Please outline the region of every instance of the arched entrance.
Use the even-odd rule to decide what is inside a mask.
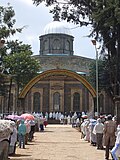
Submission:
[[[96,97],[96,93],[92,86],[87,82],[85,78],[75,72],[63,69],[55,69],[53,70],[49,70],[41,73],[30,81],[25,87],[20,94],[19,98],[21,99],[21,106],[24,106],[23,111],[28,102],[30,106],[31,104],[31,111],[34,111],[33,101],[32,99],[26,100],[29,98],[33,96],[33,92],[39,92],[41,96],[40,97],[40,102],[39,106],[41,106],[40,111],[44,111],[42,112],[49,111],[58,111],[67,112],[72,110],[73,111],[75,110],[82,111],[84,106],[87,108],[94,107],[94,102],[93,98]],[[87,100],[88,102],[90,107],[84,105],[88,104],[82,102]],[[83,91],[87,93],[88,94],[84,94]],[[88,97],[85,96],[88,95]]]

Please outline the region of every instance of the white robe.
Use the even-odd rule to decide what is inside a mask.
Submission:
[[[113,155],[114,160],[119,160],[118,157],[120,157],[120,130],[117,135],[115,145],[111,151],[112,157]]]
[[[10,146],[14,146],[17,141],[17,130],[15,126],[13,129],[13,132],[10,138]]]

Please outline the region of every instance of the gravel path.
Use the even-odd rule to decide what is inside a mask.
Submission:
[[[10,159],[15,160],[104,160],[104,150],[97,150],[96,147],[90,146],[90,143],[83,141],[85,140],[80,139],[80,132],[68,125],[48,125],[45,129],[45,131],[43,132],[36,132],[35,135],[34,139],[31,143],[29,142],[27,146],[26,144],[26,149],[19,149],[17,146],[16,154],[14,157],[10,157]]]

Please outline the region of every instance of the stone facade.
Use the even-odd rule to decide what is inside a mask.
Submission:
[[[74,55],[73,47],[73,43],[74,37],[70,34],[69,30],[62,25],[59,21],[54,21],[56,22],[53,22],[45,28],[45,34],[44,34],[39,37],[40,41],[40,55],[33,56],[40,61],[41,69],[41,70],[40,74],[49,71],[52,73],[52,70],[57,70],[55,71],[60,72],[61,69],[70,71],[70,75],[66,75],[66,71],[61,72],[61,74],[57,75],[51,74],[53,75],[49,75],[44,78],[44,77],[35,83],[33,79],[33,84],[28,84],[28,87],[31,86],[26,94],[25,97],[22,97],[22,105],[20,106],[24,106],[24,111],[35,112],[70,112],[70,111],[75,112],[75,111],[80,112],[85,111],[89,112],[89,111],[93,110],[94,104],[93,96],[91,94],[88,88],[86,88],[82,82],[73,77],[73,72],[85,78],[85,76],[89,74],[89,66],[92,61],[95,61],[92,59]]]
[[[41,67],[41,71],[44,71],[52,69],[66,69],[82,74],[89,74],[89,67],[91,63],[91,62],[95,61],[92,59],[79,56],[74,56],[76,55],[70,56],[66,56],[60,55],[62,56],[58,55],[60,56],[56,55],[58,56],[51,55],[53,56],[48,55],[46,56],[34,56],[38,59],[39,59]]]
[[[61,75],[59,76],[50,76],[41,80],[32,87],[29,91],[26,98],[25,97],[25,102],[24,107],[25,105],[25,111],[34,112],[49,112],[53,111],[57,112],[67,112],[67,113],[71,111],[73,112],[75,111],[80,112],[85,111],[92,110],[93,105],[93,100],[92,96],[82,83],[71,77],[65,75]]]
[[[64,55],[73,55],[73,40],[74,38],[72,36],[64,34],[50,34],[46,35],[40,36],[40,55],[59,55],[63,54]]]
[[[47,26],[45,30],[45,34],[44,34],[39,37],[40,41],[40,50],[39,55],[33,56],[40,61],[41,66],[39,75],[29,82],[21,92],[19,96],[19,106],[16,100],[17,90],[16,86],[12,84],[11,89],[11,93],[5,97],[0,97],[0,112],[6,112],[10,111],[10,113],[18,111],[16,112],[22,113],[23,111],[28,112],[65,112],[69,113],[70,111],[75,112],[80,112],[84,111],[86,112],[90,112],[96,109],[95,101],[96,93],[94,89],[86,80],[86,76],[89,75],[89,68],[90,64],[95,60],[93,59],[87,58],[79,56],[74,55],[73,44],[74,37],[70,33],[68,29],[64,27],[64,25],[57,21]],[[106,93],[100,93],[99,100],[100,107],[99,105],[100,112],[107,113],[112,113],[114,109],[112,103]],[[9,84],[8,87],[9,89]]]

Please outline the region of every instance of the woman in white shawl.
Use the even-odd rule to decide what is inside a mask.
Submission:
[[[11,155],[15,154],[16,147],[17,139],[17,130],[16,123],[13,121],[11,121],[10,124],[13,131],[10,137],[10,142],[9,151],[9,155]]]
[[[97,149],[103,149],[103,131],[104,127],[103,122],[102,124],[100,117],[99,119],[98,117],[97,122],[94,127],[93,132],[96,136],[96,141]]]

